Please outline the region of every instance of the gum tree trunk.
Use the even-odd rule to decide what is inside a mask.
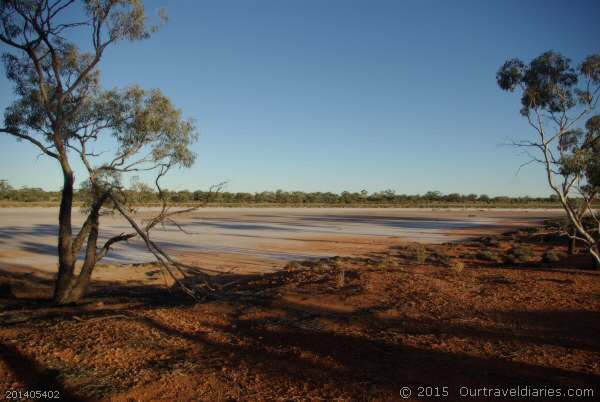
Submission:
[[[72,252],[72,227],[71,222],[74,179],[74,175],[71,169],[63,165],[63,171],[64,181],[59,212],[58,256],[59,264],[57,278],[55,283],[54,300],[57,304],[64,304],[72,302],[69,295],[73,280],[76,258]]]
[[[73,285],[69,297],[73,303],[74,302],[81,300],[87,293],[91,279],[91,275],[96,264],[97,252],[97,245],[99,226],[99,213],[97,210],[93,210],[90,215],[91,225],[90,232],[88,236],[86,250],[86,254],[81,271],[77,279],[73,281]]]

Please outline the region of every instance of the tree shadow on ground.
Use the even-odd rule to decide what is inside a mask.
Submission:
[[[234,325],[220,328],[245,338],[243,345],[234,345],[216,342],[202,334],[190,333],[170,326],[150,317],[142,317],[140,322],[170,337],[178,337],[197,343],[212,356],[217,356],[227,361],[232,367],[241,366],[257,368],[276,382],[310,383],[319,388],[332,383],[344,388],[356,399],[374,389],[383,396],[396,395],[402,386],[411,385],[450,386],[454,395],[459,386],[501,387],[514,386],[555,387],[592,387],[600,381],[600,376],[502,359],[496,357],[474,356],[459,352],[440,351],[433,348],[408,346],[400,342],[392,342],[345,333],[335,333],[324,330],[301,328],[289,324],[289,320],[235,320]],[[448,328],[448,333],[483,341],[490,338],[490,334],[462,327]],[[295,316],[299,311],[279,305],[276,306]],[[431,324],[417,320],[410,324],[418,328]],[[352,314],[343,316],[335,312],[338,319],[353,320]],[[377,319],[371,318],[375,326],[379,324]],[[327,313],[326,317],[331,318],[333,313]]]
[[[0,358],[10,369],[18,381],[22,382],[26,388],[14,391],[44,391],[51,392],[52,398],[30,398],[33,400],[47,400],[82,401],[86,400],[74,394],[63,386],[59,378],[60,373],[55,371],[43,369],[37,362],[22,353],[14,346],[0,342]]]
[[[230,293],[214,296],[211,300],[233,306],[226,324],[211,324],[212,330],[230,335],[223,340],[166,323],[151,314],[154,309],[166,310],[171,317],[177,317],[180,312],[200,306],[173,289],[143,284],[103,284],[95,286],[83,305],[53,307],[41,299],[6,302],[3,316],[30,314],[24,320],[0,323],[4,326],[51,324],[55,322],[76,321],[80,324],[89,320],[104,319],[107,324],[113,319],[127,319],[157,331],[167,338],[178,338],[194,343],[203,353],[174,351],[172,364],[186,360],[217,360],[233,370],[242,365],[281,384],[305,384],[324,389],[330,386],[353,399],[394,398],[403,386],[450,386],[455,397],[458,386],[501,387],[511,386],[560,387],[593,387],[600,382],[600,375],[567,370],[525,360],[516,359],[485,350],[486,345],[510,345],[530,352],[548,346],[596,353],[600,352],[600,343],[596,336],[600,328],[600,312],[580,310],[533,311],[485,311],[485,319],[494,323],[485,327],[476,321],[468,323],[422,317],[385,318],[377,313],[391,307],[384,304],[370,308],[344,312],[324,308],[316,310],[282,300],[274,290],[286,280],[286,272],[246,278],[246,282],[261,278],[261,284],[248,284]],[[39,364],[12,345],[0,344],[0,355],[15,375],[28,385],[63,390],[67,399],[71,396],[59,380],[59,373],[49,373],[40,368]],[[277,310],[284,314],[270,318],[248,315],[248,310],[256,309]],[[469,343],[473,349],[469,353],[458,344],[447,349],[438,346],[457,338]],[[418,335],[432,343],[411,344],[405,340]],[[30,275],[19,278],[49,285],[47,278],[35,278]],[[223,283],[244,278],[231,275],[220,279]],[[191,374],[201,377],[205,373],[200,370]]]

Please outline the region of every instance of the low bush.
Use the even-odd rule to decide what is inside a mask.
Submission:
[[[493,237],[485,237],[481,239],[481,243],[486,244],[484,245],[495,247],[493,246],[498,246],[500,242],[499,241],[497,238]]]
[[[382,265],[383,263],[383,268],[389,269],[393,267],[394,267],[395,264],[393,259],[391,255],[390,254],[386,254],[383,258]]]
[[[438,263],[442,265],[447,267],[451,266],[451,260],[450,256],[443,251],[439,250],[435,252],[433,256]]]
[[[491,251],[487,250],[483,250],[477,254],[477,258],[481,260],[494,262],[498,262],[499,258],[497,254]]]
[[[542,257],[542,261],[546,263],[554,263],[559,261],[562,259],[566,258],[566,254],[563,252],[557,250],[551,249],[545,252]]]
[[[507,263],[523,263],[528,261],[533,258],[533,253],[530,248],[522,245],[518,245],[513,247],[508,253],[505,259]]]
[[[300,269],[300,265],[299,263],[295,261],[290,261],[285,267],[286,270],[292,271]]]

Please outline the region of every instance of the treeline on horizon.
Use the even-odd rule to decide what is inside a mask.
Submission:
[[[282,190],[251,193],[247,192],[209,191],[193,191],[185,190],[177,191],[163,190],[167,200],[175,204],[188,204],[201,203],[209,205],[334,205],[342,206],[349,205],[394,205],[413,206],[443,204],[470,205],[524,205],[533,206],[538,205],[551,206],[558,205],[557,196],[539,197],[524,196],[520,197],[498,196],[491,197],[484,194],[463,194],[455,193],[443,194],[438,191],[430,191],[421,195],[396,194],[395,190],[387,190],[370,193],[364,190],[360,192],[351,192],[345,191],[341,193],[321,192],[284,191]],[[35,202],[54,203],[60,202],[60,191],[46,191],[40,188],[24,187],[17,189],[12,187],[5,181],[0,181],[0,201],[19,203],[31,203]],[[139,183],[124,191],[131,204],[144,205],[160,204],[160,200],[157,192],[145,184]],[[74,202],[84,202],[86,198],[86,189],[78,189],[74,197]]]

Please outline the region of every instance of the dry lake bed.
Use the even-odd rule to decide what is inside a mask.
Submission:
[[[280,268],[289,261],[337,255],[363,255],[373,251],[381,251],[396,243],[410,241],[429,243],[440,243],[499,232],[540,223],[543,219],[560,216],[561,212],[557,210],[406,209],[375,208],[203,208],[179,217],[178,221],[187,233],[174,226],[159,227],[153,233],[153,238],[166,249],[185,261],[191,261],[203,267],[224,272],[256,273],[267,272]],[[2,208],[0,212],[0,269],[26,271],[34,269],[49,272],[56,271],[57,208]],[[127,265],[153,260],[139,239],[117,245],[103,263],[110,265]],[[102,220],[101,238],[105,239],[130,230],[124,219],[106,215]],[[76,210],[74,216],[74,226],[77,230],[84,217]],[[140,220],[153,210],[143,208],[139,213]],[[95,275],[99,280],[104,275],[101,268]]]

